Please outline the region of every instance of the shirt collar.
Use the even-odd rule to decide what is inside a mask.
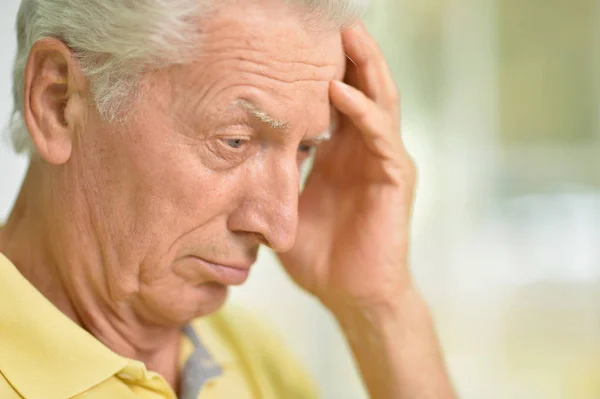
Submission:
[[[64,399],[72,397],[107,379],[128,365],[128,360],[116,354],[62,313],[22,276],[16,268],[7,258],[0,254],[0,330],[2,338],[0,342],[0,371],[13,387],[26,399]]]

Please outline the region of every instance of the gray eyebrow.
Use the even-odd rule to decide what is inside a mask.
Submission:
[[[284,131],[289,130],[290,126],[289,122],[274,118],[250,101],[243,99],[237,99],[230,105],[234,106],[238,106],[244,109],[252,115],[256,119],[274,129]],[[334,113],[332,116],[332,124],[328,129],[313,139],[316,142],[322,142],[330,140],[336,127],[337,123]]]
[[[256,119],[274,129],[279,130],[288,130],[290,126],[289,122],[283,121],[272,117],[251,102],[247,100],[243,99],[238,99],[231,104],[234,106],[239,106],[249,112]]]

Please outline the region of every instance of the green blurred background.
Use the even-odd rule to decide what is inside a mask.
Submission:
[[[600,201],[600,143],[598,110],[600,103],[600,2],[589,0],[419,0],[376,1],[366,20],[391,64],[403,96],[404,136],[421,169],[415,224],[413,267],[422,287],[433,306],[451,370],[462,398],[485,398],[596,399],[600,397]]]

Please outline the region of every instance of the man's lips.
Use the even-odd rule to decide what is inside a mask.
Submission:
[[[210,273],[216,282],[226,285],[241,285],[247,280],[251,267],[254,262],[232,262],[227,264],[223,264],[206,260],[195,256],[190,256],[190,260],[197,264]]]

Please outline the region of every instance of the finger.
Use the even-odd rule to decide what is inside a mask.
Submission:
[[[398,98],[398,91],[390,68],[377,41],[375,39],[367,30],[363,23],[361,21],[357,26],[354,33],[357,38],[363,41],[363,47],[365,50],[366,59],[362,60],[366,65],[373,68],[375,77],[374,82],[381,84],[381,87],[387,89],[387,94],[394,98]],[[361,64],[359,63],[359,69]]]
[[[334,106],[350,120],[360,133],[370,151],[380,157],[385,158],[394,158],[402,146],[397,126],[392,118],[363,93],[359,90],[340,81],[332,81],[330,89],[330,97]]]
[[[354,27],[344,30],[343,35],[344,49],[349,60],[346,82],[358,88],[377,103],[383,106],[388,110],[397,109],[399,104],[399,95],[390,70],[388,65],[375,39],[367,32],[362,22]]]

